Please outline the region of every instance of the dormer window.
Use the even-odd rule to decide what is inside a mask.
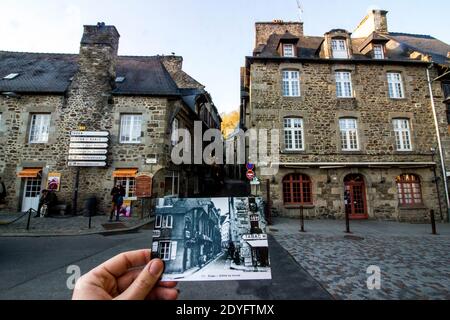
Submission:
[[[119,77],[116,77],[115,82],[118,83],[123,83],[125,81],[125,77],[121,76],[117,76]]]
[[[283,56],[286,57],[294,57],[294,45],[292,44],[283,44]]]
[[[383,59],[385,58],[384,53],[384,49],[383,45],[374,45],[373,48],[373,55],[374,59]]]
[[[17,73],[11,73],[9,74],[2,79],[7,80],[11,80],[17,77],[18,76],[20,75]]]
[[[340,59],[348,59],[348,53],[347,49],[346,40],[342,39],[332,39],[331,43],[333,58]]]

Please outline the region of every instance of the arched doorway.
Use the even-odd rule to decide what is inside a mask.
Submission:
[[[345,177],[344,182],[345,187],[344,190],[344,198],[345,210],[346,214],[349,214],[350,219],[367,219],[368,217],[367,207],[366,190],[365,182],[363,176],[359,174],[351,174]]]

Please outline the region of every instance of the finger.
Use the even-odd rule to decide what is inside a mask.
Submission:
[[[140,250],[127,252],[120,254],[112,258],[101,265],[98,268],[105,270],[112,275],[117,278],[121,276],[126,273],[129,269],[143,266],[148,264],[151,258],[151,251],[147,249],[143,249],[145,250]]]
[[[117,297],[118,299],[131,300],[143,300],[155,286],[158,282],[161,275],[163,271],[164,267],[162,260],[158,259],[153,259],[141,272],[138,276],[128,288],[122,294]]]
[[[172,288],[176,287],[178,283],[173,281],[165,282],[160,281],[158,284],[159,287]]]
[[[158,287],[151,291],[149,295],[147,295],[146,300],[175,300],[178,298],[179,294],[179,290],[174,288],[168,288]]]
[[[134,269],[129,271],[117,279],[117,288],[119,293],[121,293],[125,291],[135,280],[139,275],[142,272],[143,268],[137,268],[139,269]]]

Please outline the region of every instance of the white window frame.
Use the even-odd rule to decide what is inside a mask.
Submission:
[[[284,97],[299,97],[301,96],[300,85],[300,72],[297,70],[283,70],[282,73],[282,92]]]
[[[171,194],[166,196],[178,196],[180,191],[180,176],[179,172],[175,171],[169,171],[165,177],[166,178],[170,178],[171,180]],[[174,192],[177,191],[177,193]],[[176,180],[177,182],[174,181]]]
[[[173,227],[173,216],[171,215],[166,215],[162,217],[162,221],[161,228],[167,228],[172,229]]]
[[[353,95],[352,76],[350,71],[336,71],[335,73],[336,87],[336,96],[339,98],[353,98]]]
[[[373,46],[373,55],[374,59],[385,59],[384,50],[384,46],[379,44]]]
[[[393,119],[393,125],[395,134],[395,138],[396,150],[399,151],[411,151],[413,150],[412,145],[411,134],[410,123],[410,119],[398,118],[397,119]]]
[[[162,216],[160,215],[156,215],[155,220],[155,228],[161,228],[162,224]]]
[[[283,52],[283,56],[286,57],[295,57],[295,52],[294,45],[292,44],[283,44],[282,46]],[[288,50],[286,49],[289,48]]]
[[[341,148],[342,151],[360,151],[359,145],[358,128],[358,123],[356,118],[340,118],[339,121]],[[351,122],[355,125],[350,125]]]
[[[388,86],[389,96],[392,99],[403,99],[405,98],[404,89],[403,85],[402,74],[398,72],[388,72],[387,75]]]
[[[304,123],[302,118],[290,117],[286,117],[288,118],[284,118],[284,131],[285,151],[305,151],[304,134]]]
[[[121,114],[120,127],[120,144],[140,144],[142,141],[142,114]]]
[[[136,184],[135,177],[118,177],[114,179],[115,184],[113,185],[117,185],[119,183],[123,186],[124,186],[125,191],[125,195],[124,200],[137,200],[137,197],[135,196],[130,196],[130,193],[131,185],[135,184],[134,185],[134,190],[133,194],[135,195],[136,189]],[[121,183],[125,180],[125,184]]]
[[[159,244],[158,253],[161,260],[166,261],[170,261],[171,259],[171,249],[172,245],[171,241],[160,241]],[[162,255],[162,253],[164,247],[164,251]]]
[[[49,134],[49,130],[51,118],[51,114],[46,114],[31,114],[30,124],[29,139],[29,143],[36,144],[48,143]]]
[[[347,59],[349,58],[346,40],[344,39],[332,39],[331,41],[331,45],[333,58],[338,59]]]

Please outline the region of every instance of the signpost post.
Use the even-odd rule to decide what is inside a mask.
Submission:
[[[77,215],[77,209],[78,195],[80,171],[82,167],[107,167],[107,157],[109,142],[109,131],[71,131],[70,136],[70,140],[68,162],[68,166],[76,168],[73,197],[72,202],[72,214]],[[89,214],[89,229],[91,226],[91,214]]]

